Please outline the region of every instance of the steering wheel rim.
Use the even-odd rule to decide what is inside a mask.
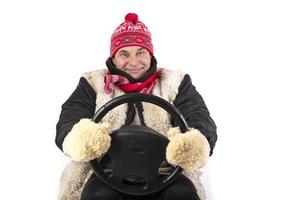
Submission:
[[[155,104],[163,109],[168,112],[177,123],[180,129],[184,134],[188,129],[188,125],[186,121],[181,113],[177,108],[167,101],[157,96],[152,95],[148,94],[136,93],[129,93],[124,95],[117,97],[111,100],[105,104],[96,112],[92,118],[92,122],[93,121],[97,123],[102,120],[105,115],[111,110],[120,105],[125,103],[144,102]],[[169,185],[182,173],[183,169],[178,166],[175,167],[172,173],[163,179],[163,181],[157,182],[157,185],[151,185],[150,187],[142,188],[125,188],[121,185],[117,179],[112,179],[106,175],[103,169],[96,158],[90,161],[89,162],[94,172],[98,178],[111,187],[120,192],[132,195],[146,195],[154,193],[161,190]]]

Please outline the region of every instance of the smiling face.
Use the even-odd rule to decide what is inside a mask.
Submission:
[[[135,79],[137,79],[141,77],[149,70],[151,63],[151,56],[149,52],[145,48],[138,46],[128,46],[126,47],[120,48],[116,53],[113,59],[113,62],[117,68],[127,73],[133,77]]]

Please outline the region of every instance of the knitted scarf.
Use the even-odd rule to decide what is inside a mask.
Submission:
[[[126,92],[139,92],[147,94],[151,94],[156,84],[157,76],[157,72],[154,72],[152,75],[143,81],[139,82],[131,83],[126,77],[119,75],[113,75],[109,74],[109,73],[104,76],[104,83],[105,83],[104,87],[104,91],[108,94],[109,94],[118,87],[123,91]]]

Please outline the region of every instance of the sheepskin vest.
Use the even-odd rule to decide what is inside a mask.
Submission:
[[[62,175],[59,196],[58,200],[79,200],[83,189],[86,182],[92,173],[89,163],[83,162],[71,162],[65,169]],[[181,72],[164,69],[158,69],[158,80],[152,94],[160,97],[166,100],[172,104],[178,93],[178,89],[183,79],[185,74]],[[143,102],[143,113],[144,121],[147,126],[164,135],[172,127],[171,123],[170,116],[165,110],[153,104]],[[105,69],[94,71],[83,74],[83,76],[89,83],[96,93],[96,108],[95,112],[108,101],[114,98],[126,94],[118,88],[117,88],[109,95],[104,92],[104,76],[108,71]],[[126,113],[128,108],[127,104],[123,104],[108,112],[101,122],[108,122],[112,124],[113,130],[116,130],[122,127],[126,119]],[[188,172],[184,171],[183,174],[187,176],[194,184],[197,190],[201,200],[205,199],[205,192],[200,181],[200,176],[201,174],[200,169],[192,172]]]

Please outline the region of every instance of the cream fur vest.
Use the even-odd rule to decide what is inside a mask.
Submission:
[[[85,184],[92,172],[91,168],[88,163],[82,162],[71,162],[65,169],[63,172],[60,183],[59,200],[79,200]],[[174,101],[178,93],[178,89],[183,79],[185,74],[181,72],[164,69],[159,69],[159,74],[158,72],[159,79],[152,93],[152,94],[162,98],[173,104]],[[145,124],[151,128],[152,128],[160,133],[165,135],[168,130],[172,127],[169,114],[161,108],[155,105],[148,103],[143,103],[144,112],[143,113]],[[103,89],[104,85],[103,76],[107,73],[106,69],[94,71],[83,74],[83,76],[89,83],[96,93],[96,111],[103,105],[110,100],[124,94],[124,92],[117,88],[109,95],[106,94]],[[114,130],[119,129],[126,121],[127,104],[123,104],[110,111],[102,120],[102,122],[106,121],[112,124]],[[200,169],[192,172],[183,172],[194,184],[197,190],[201,200],[205,200],[205,192],[200,181],[200,176],[201,174]]]

